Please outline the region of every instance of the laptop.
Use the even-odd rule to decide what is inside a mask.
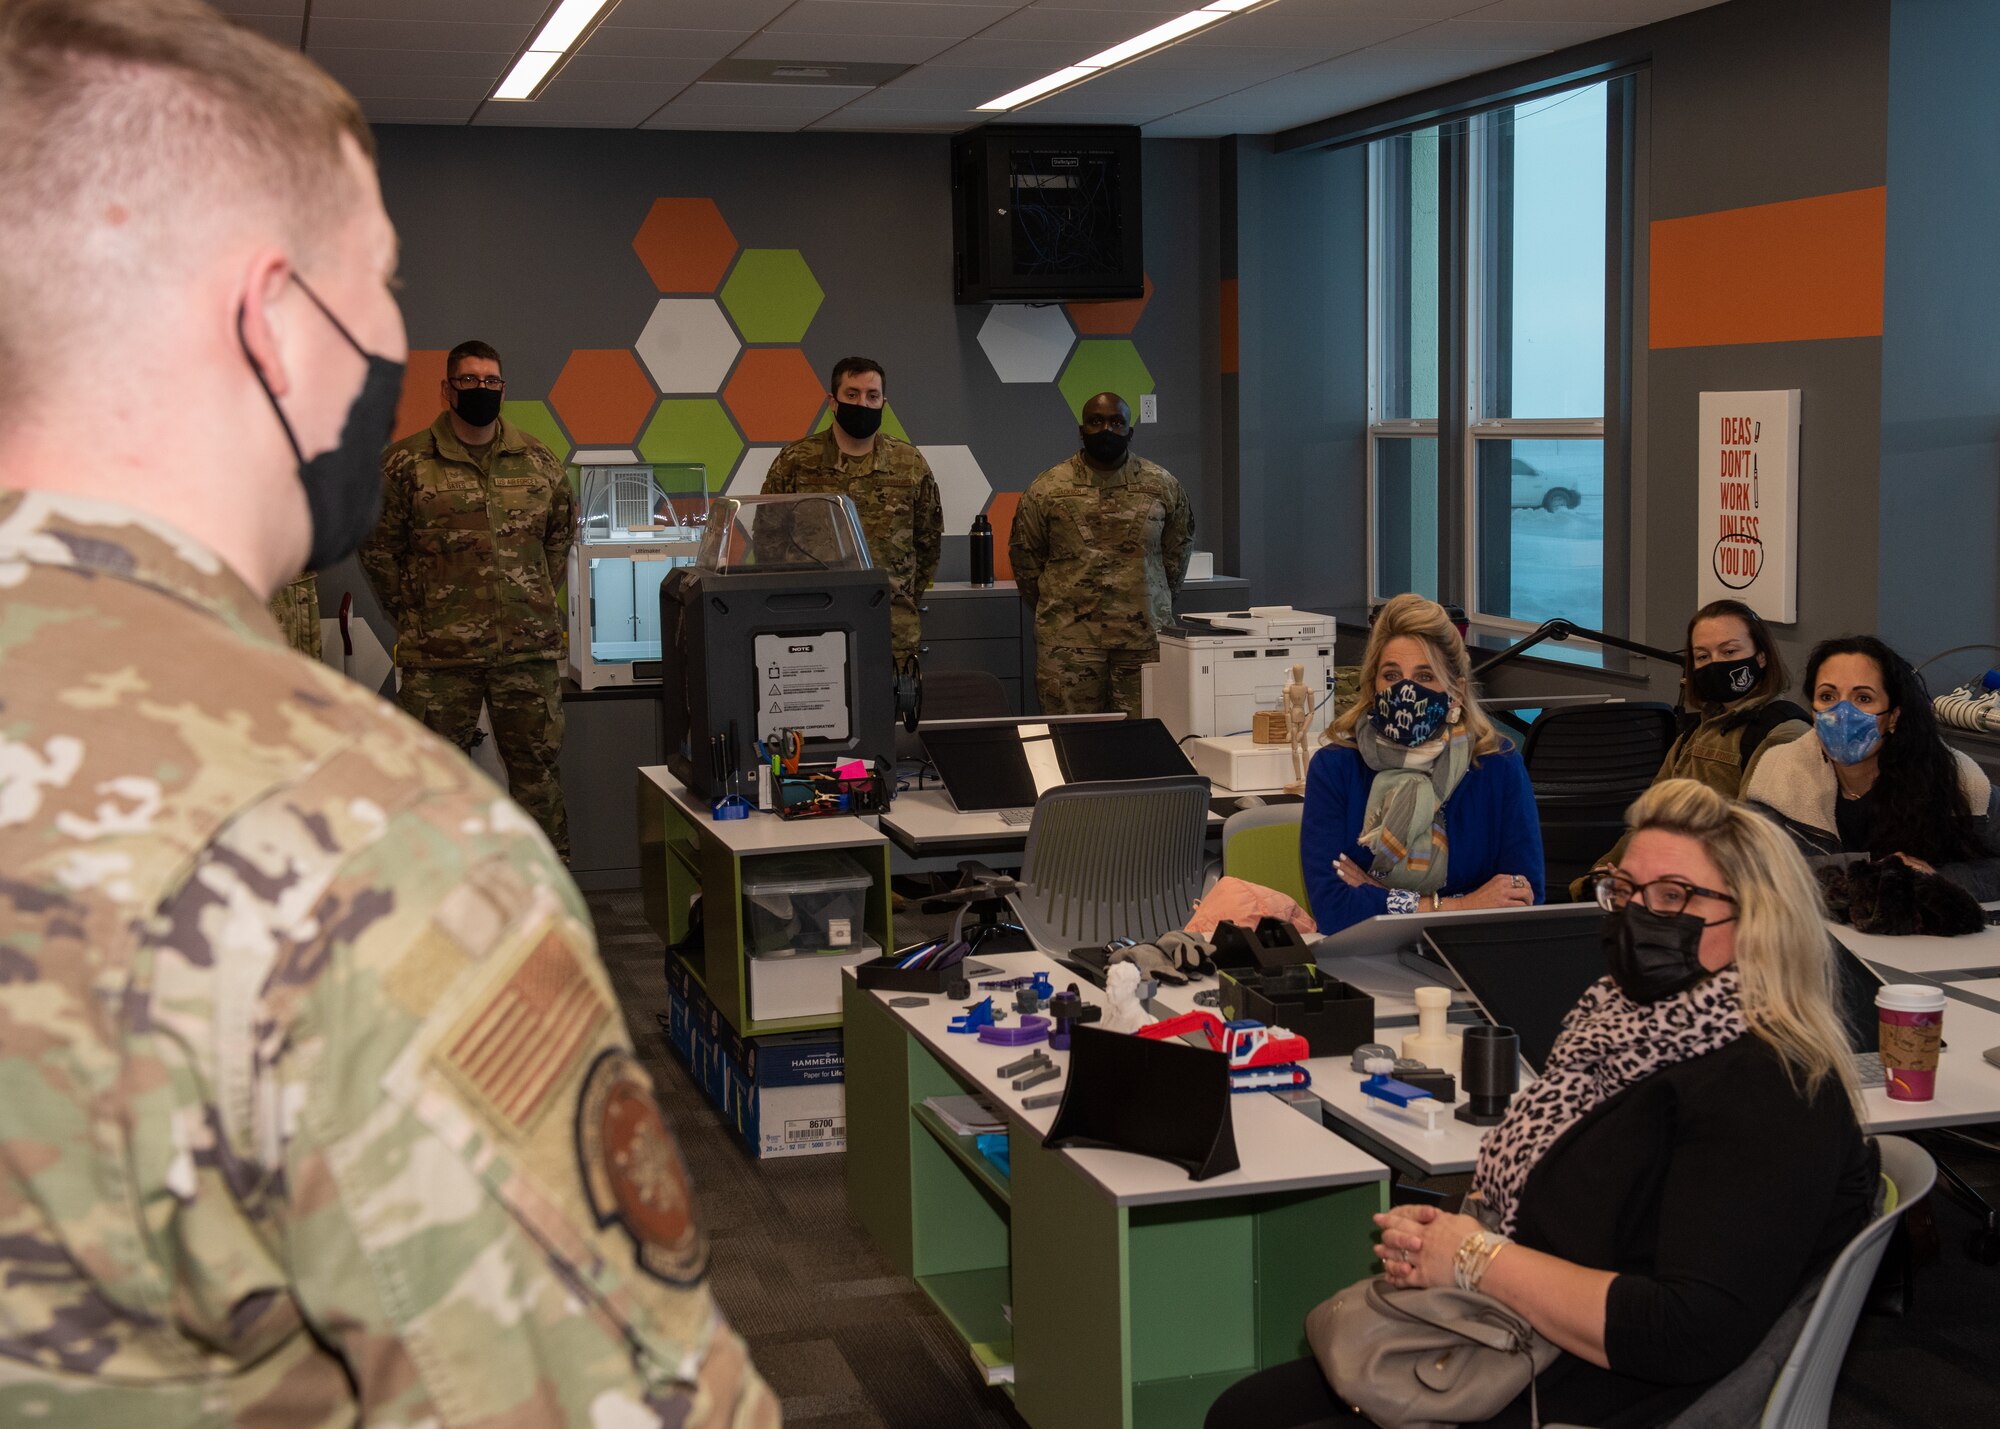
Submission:
[[[993,813],[1009,824],[1027,825],[1039,795],[1066,783],[1195,775],[1195,770],[1164,725],[1156,719],[956,721],[922,726],[924,747],[956,809],[962,813]]]
[[[1491,1022],[1517,1031],[1523,1059],[1539,1076],[1564,1019],[1586,988],[1607,972],[1597,919],[1551,923],[1517,919],[1508,922],[1467,925],[1433,924],[1423,933],[1429,949],[1457,975],[1472,1000]],[[1839,1012],[1847,1032],[1855,1077],[1863,1087],[1885,1085],[1878,1047],[1878,1014],[1873,999],[1883,979],[1835,938],[1828,935],[1838,974]]]

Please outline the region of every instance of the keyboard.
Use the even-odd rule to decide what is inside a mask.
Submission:
[[[1033,808],[1014,808],[994,811],[1003,824],[1012,827],[1026,827],[1032,822]]]
[[[1886,1087],[1886,1072],[1878,1053],[1856,1053],[1851,1054],[1852,1066],[1857,1081],[1862,1090]]]

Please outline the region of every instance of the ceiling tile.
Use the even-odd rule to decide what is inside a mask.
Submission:
[[[549,9],[548,0],[481,0],[475,5],[462,0],[312,0],[312,18],[315,31],[322,21],[331,19],[394,20],[461,22],[476,16],[482,20],[535,25]]]
[[[211,4],[223,14],[238,18],[257,16],[268,17],[289,16],[295,19],[303,18],[305,0],[211,0]]]
[[[374,78],[451,78],[474,77],[496,82],[511,58],[510,53],[400,50],[333,49],[314,45],[309,51],[310,57],[350,88]]]
[[[1096,52],[1089,44],[1063,40],[1008,40],[981,35],[963,41],[940,55],[933,63],[942,67],[1032,67],[1039,73],[1046,73],[1071,64]]]
[[[378,98],[389,100],[434,99],[463,103],[467,111],[488,96],[497,81],[495,76],[466,76],[369,74],[358,78],[341,80],[355,97],[364,101]]]
[[[1488,48],[1518,51],[1546,52],[1618,32],[1625,27],[1614,24],[1579,22],[1499,22],[1480,20],[1457,20],[1429,26],[1385,42],[1382,48],[1391,50],[1406,49],[1472,50]]]
[[[515,53],[529,37],[532,26],[526,23],[510,23],[333,19],[322,19],[315,13],[310,38],[313,47],[374,49],[467,50]]]
[[[705,57],[677,58],[598,55],[585,52],[573,56],[561,69],[559,78],[586,82],[654,84],[671,82],[678,85],[692,82],[708,70],[715,61]]]
[[[866,88],[849,86],[759,85],[702,83],[688,86],[675,100],[675,107],[683,109],[732,109],[824,113],[842,104],[872,93]]]
[[[766,28],[766,33],[866,33],[893,36],[933,36],[958,39],[969,36],[1012,13],[1018,6],[1001,4],[902,3],[898,0],[799,0]]]
[[[478,123],[499,122],[535,123],[540,118],[600,123],[612,127],[634,127],[681,91],[683,84],[668,82],[648,84],[619,84],[573,79],[564,74],[553,80],[536,100],[524,102],[488,102],[480,112]],[[497,109],[522,118],[503,121],[494,116]]]
[[[1110,8],[1076,9],[1034,5],[1018,11],[983,31],[983,37],[1013,40],[1050,40],[1103,47],[1121,41],[1185,12],[1187,4],[1175,9],[1170,0],[1146,0],[1147,8],[1114,9]]]
[[[1477,18],[1484,20],[1556,21],[1562,20],[1599,21],[1625,27],[1648,24],[1721,3],[1721,0],[1498,0],[1478,13]]]
[[[894,119],[868,115],[857,115],[848,110],[841,110],[814,121],[807,128],[807,132],[957,133],[971,126],[961,117],[949,116],[932,119],[921,116]]]
[[[606,19],[605,27],[673,29],[677,28],[756,31],[785,11],[793,0],[621,0]]]
[[[949,37],[911,36],[902,37],[852,33],[820,34],[785,32],[758,34],[732,53],[733,58],[808,62],[921,64],[957,43]]]
[[[700,58],[712,61],[730,55],[753,32],[736,29],[665,29],[617,27],[606,25],[595,31],[580,51],[580,55],[645,58]]]
[[[463,124],[470,118],[477,105],[473,102],[439,99],[403,99],[377,98],[363,101],[364,112],[372,123],[448,123]]]

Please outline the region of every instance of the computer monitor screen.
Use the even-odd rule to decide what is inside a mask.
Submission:
[[[1129,780],[1193,775],[1197,772],[1164,724],[1156,719],[1131,719],[1108,723],[1059,724],[1051,726],[1064,772],[1070,781]]]
[[[1436,925],[1425,930],[1426,941],[1461,980],[1469,994],[1493,1023],[1515,1029],[1523,1056],[1535,1073],[1540,1074],[1566,1015],[1589,985],[1608,971],[1600,940],[1600,919],[1522,915],[1507,920],[1458,926]]]
[[[1884,980],[1836,937],[1829,934],[1837,972],[1838,994],[1836,1007],[1841,1016],[1853,1052],[1873,1054],[1879,1049],[1879,1013],[1874,1000]]]
[[[925,727],[922,733],[925,749],[956,808],[965,813],[1031,807],[1036,803],[1037,789],[1018,725],[1008,724]]]

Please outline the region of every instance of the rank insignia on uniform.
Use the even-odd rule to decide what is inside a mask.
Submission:
[[[593,1033],[611,1012],[606,999],[587,974],[572,943],[560,928],[550,927],[492,995],[468,1014],[441,1045],[439,1060],[511,1130],[526,1131],[533,1125],[553,1090],[572,1069]]]
[[[709,1243],[695,1220],[692,1194],[681,1158],[644,1074],[629,1052],[613,1047],[600,1054],[586,1076],[576,1112],[576,1143],[579,1167],[593,1214],[600,1229],[616,1222],[634,1242],[640,1269],[671,1285],[690,1288],[706,1276]]]

